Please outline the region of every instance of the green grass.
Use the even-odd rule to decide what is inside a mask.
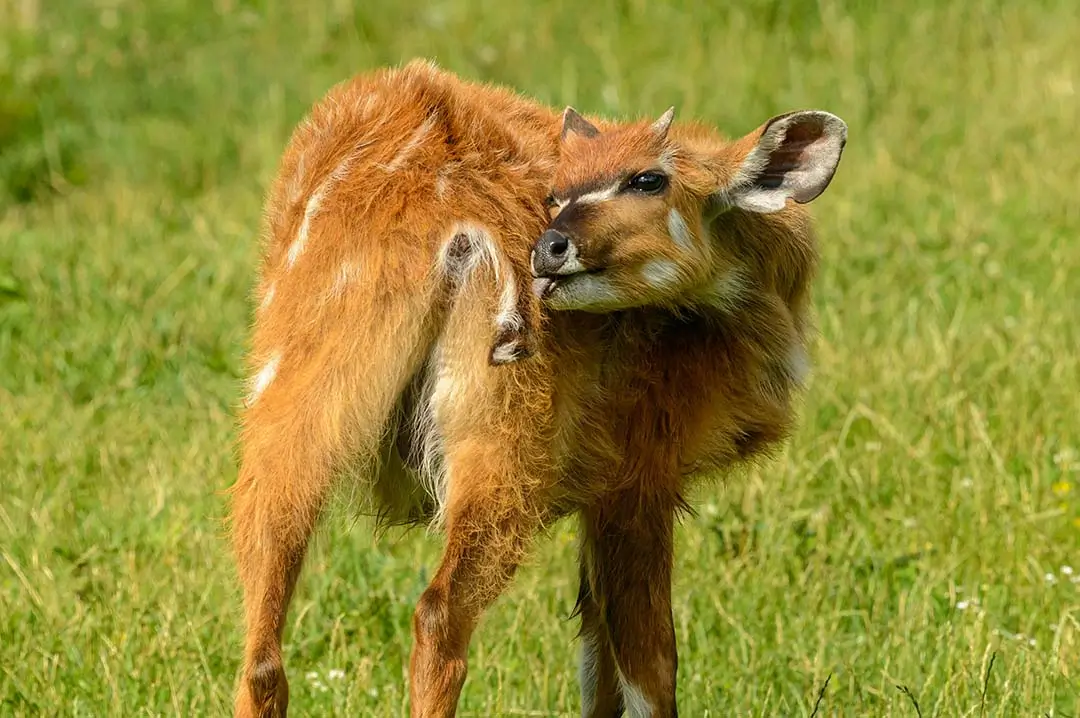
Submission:
[[[1070,0],[873,3],[851,0],[662,3],[637,0],[533,3],[385,0],[304,10],[270,0],[0,2],[0,715],[226,715],[239,665],[239,597],[223,528],[224,490],[235,478],[233,410],[239,399],[262,195],[293,124],[330,85],[358,71],[426,55],[464,76],[505,82],[546,102],[614,116],[657,115],[669,105],[736,135],[789,108],[823,108],[847,119],[851,136],[837,178],[815,205],[824,259],[815,295],[820,329],[815,374],[798,435],[779,459],[699,493],[700,513],[680,528],[675,604],[680,653],[680,711],[685,716],[809,716],[828,676],[817,716],[916,716],[915,698],[923,716],[1075,716],[1080,713],[1080,586],[1060,567],[1080,567],[1080,222],[1076,128],[1080,112],[1080,16]],[[371,539],[371,525],[338,506],[325,524],[292,608],[285,648],[296,714],[408,715],[404,691],[412,607],[437,559],[440,541],[419,531]],[[575,526],[559,525],[485,621],[473,645],[461,715],[577,715],[575,625],[567,620],[575,595]]]

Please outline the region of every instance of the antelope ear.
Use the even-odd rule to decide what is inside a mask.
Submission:
[[[650,127],[651,131],[658,136],[660,140],[665,140],[674,117],[675,111],[674,105],[662,114]]]
[[[832,180],[847,139],[847,125],[838,117],[825,111],[800,111],[774,117],[756,130],[735,143],[741,157],[733,179],[722,192],[725,203],[748,211],[770,213],[784,209],[789,198],[800,204],[811,202],[824,191]]]
[[[576,111],[573,107],[567,106],[564,111],[563,116],[563,121],[561,133],[561,138],[565,140],[571,132],[578,134],[586,138],[593,138],[599,135],[600,131],[592,124]]]

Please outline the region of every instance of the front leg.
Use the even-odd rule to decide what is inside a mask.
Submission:
[[[585,512],[585,554],[591,604],[603,625],[602,632],[590,627],[592,635],[605,637],[608,642],[593,655],[586,651],[583,656],[597,655],[598,680],[593,684],[591,701],[583,694],[583,716],[590,718],[614,718],[624,714],[629,718],[677,718],[675,696],[677,665],[677,651],[671,607],[671,583],[673,552],[673,527],[678,498],[659,494],[645,495],[637,490],[626,490]],[[621,701],[612,701],[605,673],[607,656],[613,657],[613,667]],[[583,633],[591,622],[583,608]]]
[[[580,562],[580,577],[579,592],[575,612],[579,615],[581,624],[578,638],[581,642],[579,664],[579,675],[582,718],[611,718],[622,715],[622,700],[613,650],[607,627],[602,614],[600,605],[593,592],[591,576],[593,572],[591,555],[587,544],[582,547]]]

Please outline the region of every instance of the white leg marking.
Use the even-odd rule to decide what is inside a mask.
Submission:
[[[491,355],[492,362],[496,364],[505,364],[515,361],[518,357],[518,343],[516,340],[496,346]]]
[[[276,291],[276,283],[271,282],[265,292],[259,306],[259,311],[265,311],[271,304],[274,298]]]
[[[522,328],[523,320],[517,310],[517,292],[514,280],[514,273],[506,266],[507,270],[503,279],[503,285],[500,297],[499,310],[495,320],[496,328],[510,330]]]
[[[620,670],[618,675],[626,716],[626,718],[650,718],[653,714],[653,708],[641,690],[627,680]]]
[[[250,387],[250,391],[246,402],[247,406],[253,405],[264,391],[266,390],[276,377],[277,369],[281,359],[281,352],[275,352],[268,361],[256,375],[251,382]]]
[[[672,208],[669,212],[667,221],[669,232],[676,245],[685,250],[694,250],[694,242],[693,237],[685,220],[676,208]]]
[[[582,635],[582,641],[579,666],[579,680],[581,700],[581,712],[582,718],[586,718],[591,714],[596,702],[598,687],[598,679],[599,647],[597,637],[590,634]]]
[[[413,434],[416,438],[419,451],[419,481],[435,503],[434,515],[430,525],[432,530],[440,529],[445,519],[446,500],[449,475],[445,459],[446,448],[441,429],[449,413],[454,411],[463,398],[462,382],[452,367],[446,364],[440,344],[436,346],[430,356],[425,372],[421,395],[427,399],[420,401],[413,417]]]
[[[446,274],[451,268],[448,252],[456,243],[458,236],[465,236],[468,246],[465,252],[464,263],[460,268],[463,277],[469,274],[483,263],[487,263],[493,270],[497,281],[501,279],[503,262],[501,258],[501,253],[487,229],[471,224],[460,223],[453,226],[448,239],[444,242],[439,252],[439,262],[441,271]]]
[[[391,161],[385,167],[386,172],[391,173],[401,168],[401,167],[411,154],[433,128],[434,122],[433,118],[428,118],[417,128]]]
[[[642,274],[646,282],[656,289],[668,289],[677,286],[680,280],[679,266],[673,261],[665,259],[654,259],[646,262],[642,268]]]

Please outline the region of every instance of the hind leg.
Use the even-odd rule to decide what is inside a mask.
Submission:
[[[237,698],[235,713],[238,717],[285,716],[288,702],[288,688],[281,655],[281,640],[287,610],[312,530],[331,483],[329,436],[317,444],[246,447],[232,506],[234,550],[244,591],[246,629],[243,680]]]
[[[310,537],[334,481],[346,461],[359,460],[374,470],[380,441],[398,397],[416,368],[423,329],[416,322],[404,321],[397,326],[386,326],[385,339],[363,347],[353,338],[330,334],[316,349],[291,362],[287,351],[279,355],[272,380],[245,416],[241,440],[241,469],[232,493],[231,511],[233,548],[244,593],[245,641],[243,675],[233,712],[239,718],[286,715],[288,703],[288,687],[282,662],[281,641],[287,611]]]
[[[446,542],[442,560],[435,576],[418,601],[413,620],[413,648],[410,665],[411,715],[415,718],[449,718],[454,716],[465,678],[468,646],[482,613],[508,585],[539,522],[527,492],[522,492],[523,482],[514,462],[508,462],[491,442],[456,448],[450,455],[449,486],[445,512]]]

